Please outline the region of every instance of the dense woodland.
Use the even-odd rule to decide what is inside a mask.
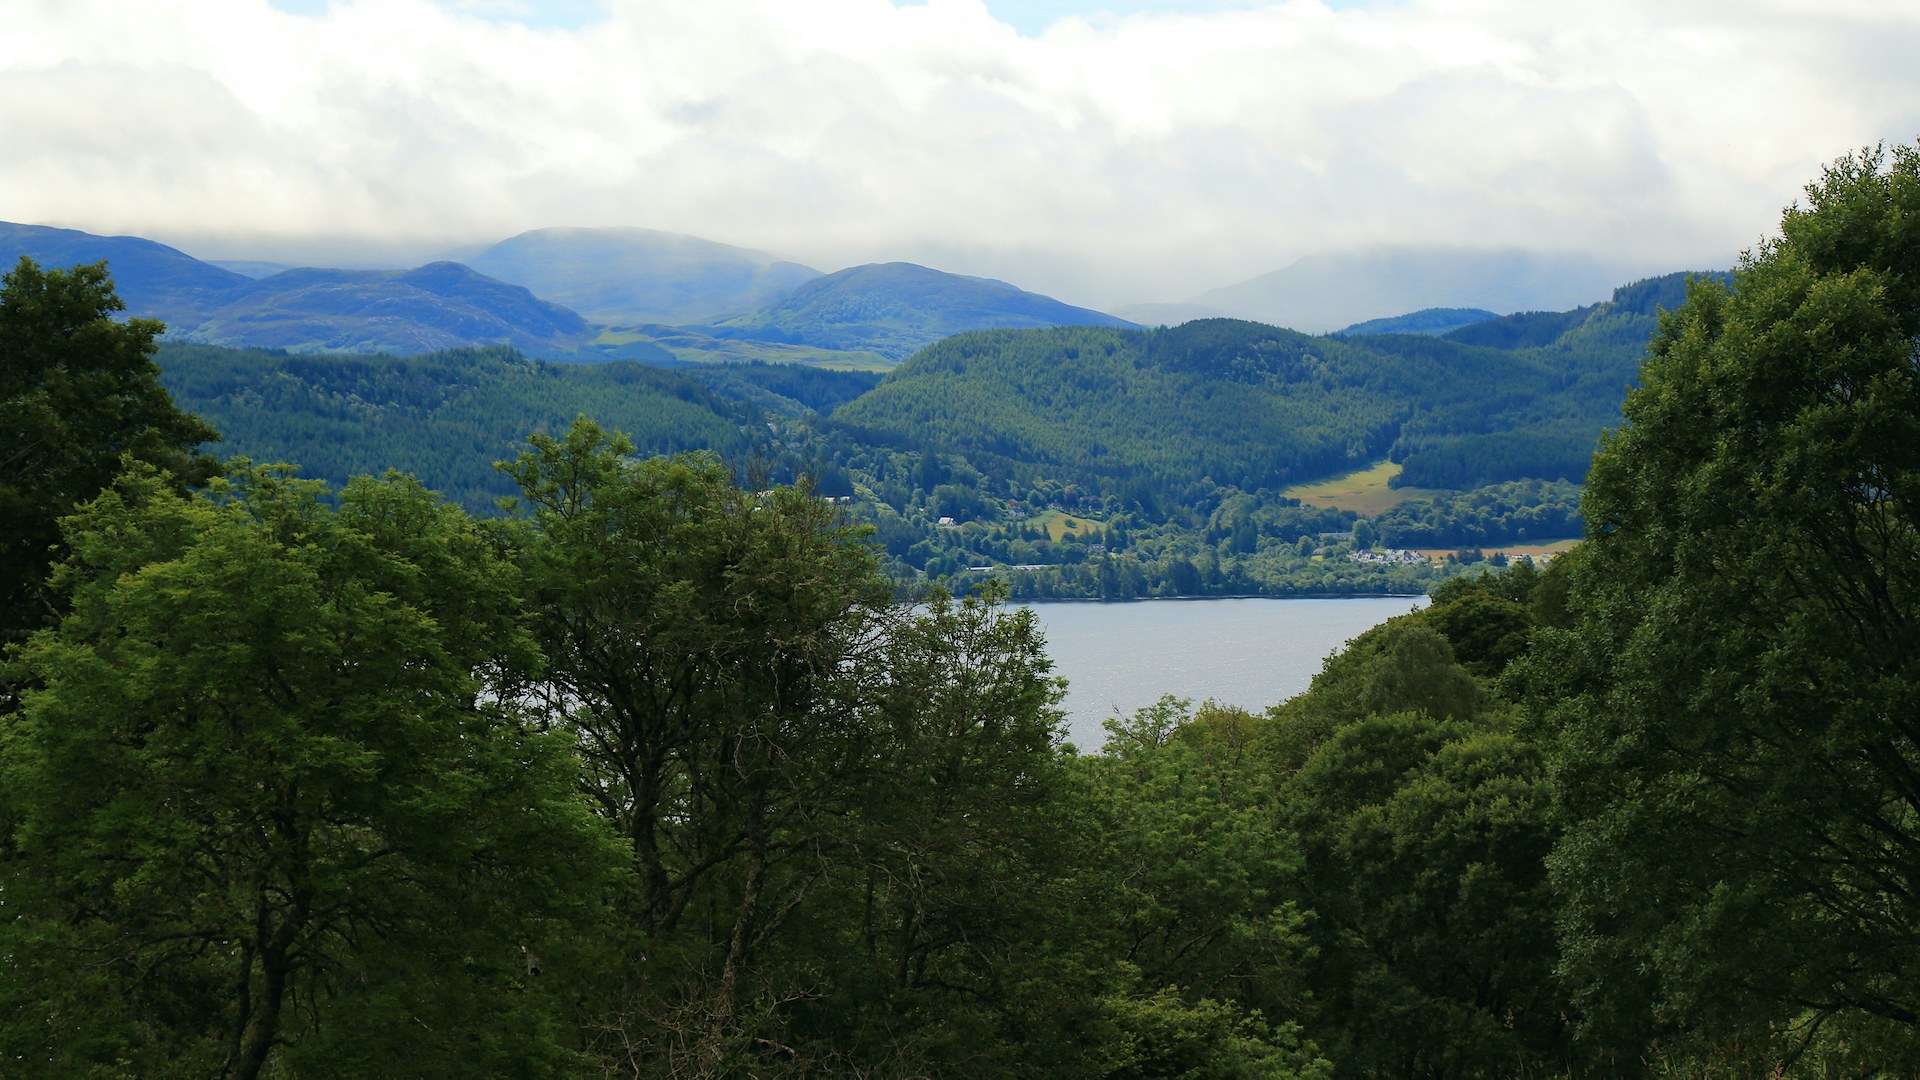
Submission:
[[[1543,572],[1526,565],[1436,583],[1430,606],[1369,631],[1328,662],[1307,693],[1258,713],[1169,699],[1111,724],[1098,754],[1061,743],[1057,685],[1031,618],[990,591],[960,598],[889,574],[888,540],[809,487],[750,480],[707,450],[652,458],[594,420],[531,435],[498,468],[517,503],[479,514],[396,472],[337,484],[198,450],[212,432],[160,388],[151,321],[120,321],[104,268],[14,268],[0,298],[0,509],[10,524],[0,574],[0,1071],[9,1076],[931,1076],[1238,1077],[1910,1075],[1920,1071],[1920,605],[1920,239],[1920,148],[1898,147],[1836,162],[1728,282],[1697,280],[1659,329],[1579,500],[1588,540]],[[438,402],[554,375],[514,358],[474,354],[375,368],[314,368],[331,401],[412,399],[437,438]],[[1315,513],[1243,491],[1222,497],[1198,534],[1229,546],[1315,543]],[[868,488],[906,467],[956,508],[987,482],[971,456],[900,449],[879,469],[821,454],[814,472]],[[1512,518],[1517,504],[1565,506],[1567,488],[1544,483],[1443,500],[1404,518]],[[1179,364],[1170,336],[1068,332],[1110,365]],[[988,364],[1015,339],[976,334],[914,363]],[[1104,536],[1176,520],[1136,501],[1101,505]],[[786,469],[776,422],[761,462]],[[1272,372],[1307,360],[1280,338]]]
[[[478,514],[517,492],[492,462],[509,457],[526,433],[558,434],[582,413],[628,435],[648,454],[707,447],[721,454],[742,480],[805,481],[877,532],[890,574],[906,582],[940,581],[956,593],[996,580],[1018,597],[1099,598],[1420,592],[1452,568],[1348,558],[1368,546],[1462,551],[1579,536],[1575,491],[1602,427],[1614,422],[1659,310],[1683,301],[1684,274],[1620,288],[1613,300],[1578,311],[1487,320],[1465,328],[1480,337],[1382,335],[1315,338],[1257,324],[1214,319],[1153,331],[1083,327],[975,332],[940,341],[885,377],[784,365],[699,365],[670,370],[627,363],[576,365],[530,361],[506,349],[464,350],[407,358],[283,354],[164,343],[159,354],[165,384],[182,406],[223,431],[225,454],[292,462],[338,486],[355,476],[397,467]],[[1290,485],[1386,460],[1402,466],[1397,482],[1449,492],[1373,520],[1301,506],[1281,493]]]

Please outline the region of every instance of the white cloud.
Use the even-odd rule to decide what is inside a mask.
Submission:
[[[1822,163],[1862,144],[1920,136],[1920,11],[1875,2],[1430,0],[1334,9],[1315,1],[1174,7],[1094,18],[1060,16],[1024,36],[978,0],[935,0],[899,8],[883,0],[611,0],[546,9],[522,0],[336,0],[295,15],[254,0],[25,0],[0,44],[0,218],[195,242],[197,253],[237,255],[326,238],[372,237],[422,251],[553,224],[647,226],[778,251],[825,268],[882,258],[918,259],[1095,304],[1175,299],[1279,267],[1308,252],[1384,243],[1518,245],[1664,267],[1722,265],[1764,233]]]

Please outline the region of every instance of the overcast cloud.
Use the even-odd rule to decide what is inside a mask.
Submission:
[[[773,251],[823,269],[892,258],[999,277],[1082,304],[1177,300],[1283,266],[1308,253],[1387,244],[1510,246],[1602,257],[1658,270],[1725,265],[1764,234],[1822,163],[1861,145],[1920,136],[1920,5],[1872,0],[1438,0],[1395,3],[982,4],[979,0],[619,0],[542,4],[524,0],[285,0],[0,0],[0,219],[154,237],[207,257],[344,255],[363,240],[407,256],[551,225],[640,225]]]

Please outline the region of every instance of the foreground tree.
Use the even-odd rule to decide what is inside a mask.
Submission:
[[[866,541],[828,503],[797,487],[743,490],[710,454],[637,461],[628,440],[581,420],[563,438],[537,437],[508,469],[530,510],[519,543],[534,629],[550,662],[545,677],[524,689],[554,728],[578,739],[585,796],[622,839],[630,863],[618,905],[626,924],[583,1015],[603,1066],[619,1075],[789,1075],[868,1071],[879,1074],[997,1075],[1074,1056],[1060,1018],[1075,1011],[1079,956],[1055,942],[1070,831],[1057,816],[1066,770],[1055,740],[1057,692],[1031,618],[977,599],[897,605]]]
[[[0,416],[0,520],[7,523],[0,535],[0,646],[58,616],[41,587],[60,541],[58,519],[102,490],[120,470],[123,455],[164,467],[180,482],[197,482],[212,473],[213,461],[192,451],[197,444],[219,438],[209,426],[177,409],[159,382],[151,354],[162,324],[148,319],[113,320],[125,305],[115,294],[104,264],[78,265],[69,270],[43,270],[24,256],[0,283]]]
[[[1274,765],[1282,825],[1293,834],[1303,862],[1293,892],[1307,919],[1306,982],[1314,994],[1302,1010],[1304,1028],[1333,1058],[1336,1076],[1494,1076],[1548,1074],[1567,1065],[1565,997],[1553,983],[1553,905],[1543,861],[1552,839],[1540,751],[1513,733],[1507,710],[1460,663],[1431,608],[1375,626],[1329,660],[1306,693],[1270,710],[1263,737]],[[1487,582],[1519,591],[1524,581]]]
[[[539,1075],[565,1071],[568,1054],[546,992],[529,983],[529,956],[592,922],[618,853],[575,797],[567,739],[534,732],[486,683],[536,655],[518,624],[508,567],[465,516],[405,479],[355,482],[332,509],[321,485],[242,466],[198,496],[181,496],[154,470],[136,469],[66,523],[67,558],[53,581],[72,613],[25,644],[18,663],[31,686],[20,711],[0,721],[0,964],[0,1049],[8,1075]]]
[[[1920,1063],[1920,657],[1920,369],[1920,148],[1862,151],[1836,162],[1783,219],[1780,236],[1743,259],[1732,289],[1696,282],[1684,308],[1665,317],[1624,417],[1595,459],[1583,508],[1590,538],[1571,564],[1572,631],[1545,631],[1536,657],[1521,663],[1539,719],[1560,744],[1554,770],[1566,834],[1553,856],[1554,879],[1564,898],[1564,968],[1594,1039],[1610,1046],[1627,1068],[1655,1045],[1748,1070],[1830,1052],[1863,1067],[1910,1073]]]
[[[870,554],[824,501],[794,487],[745,492],[711,454],[635,461],[630,441],[582,419],[561,440],[539,435],[507,470],[520,486],[529,512],[521,549],[536,634],[551,663],[539,690],[548,724],[578,739],[586,795],[627,846],[632,869],[620,904],[633,938],[598,1018],[607,1052],[640,1072],[662,1067],[712,1069],[741,1042],[741,1013],[791,991],[757,982],[757,958],[817,876],[823,832],[846,813],[869,747],[850,698],[890,598]]]

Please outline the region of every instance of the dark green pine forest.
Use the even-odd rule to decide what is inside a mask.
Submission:
[[[1311,338],[1245,323],[990,332],[943,340],[881,379],[762,367],[686,371],[545,365],[499,349],[392,358],[301,356],[160,344],[160,323],[123,319],[104,266],[14,267],[0,288],[0,644],[0,1073],[9,1076],[1089,1077],[1892,1076],[1920,1073],[1920,518],[1920,148],[1899,146],[1836,161],[1732,274],[1631,285],[1595,308],[1484,320],[1439,334]],[[1171,699],[1108,723],[1105,746],[1083,755],[1061,741],[1060,689],[1030,615],[998,601],[1036,580],[1101,596],[1342,588],[1340,551],[1569,529],[1586,539],[1545,567],[1464,562],[1403,582],[1433,602],[1357,637],[1296,697],[1257,712]],[[1385,459],[1435,495],[1362,518],[1284,496],[1286,486]]]

